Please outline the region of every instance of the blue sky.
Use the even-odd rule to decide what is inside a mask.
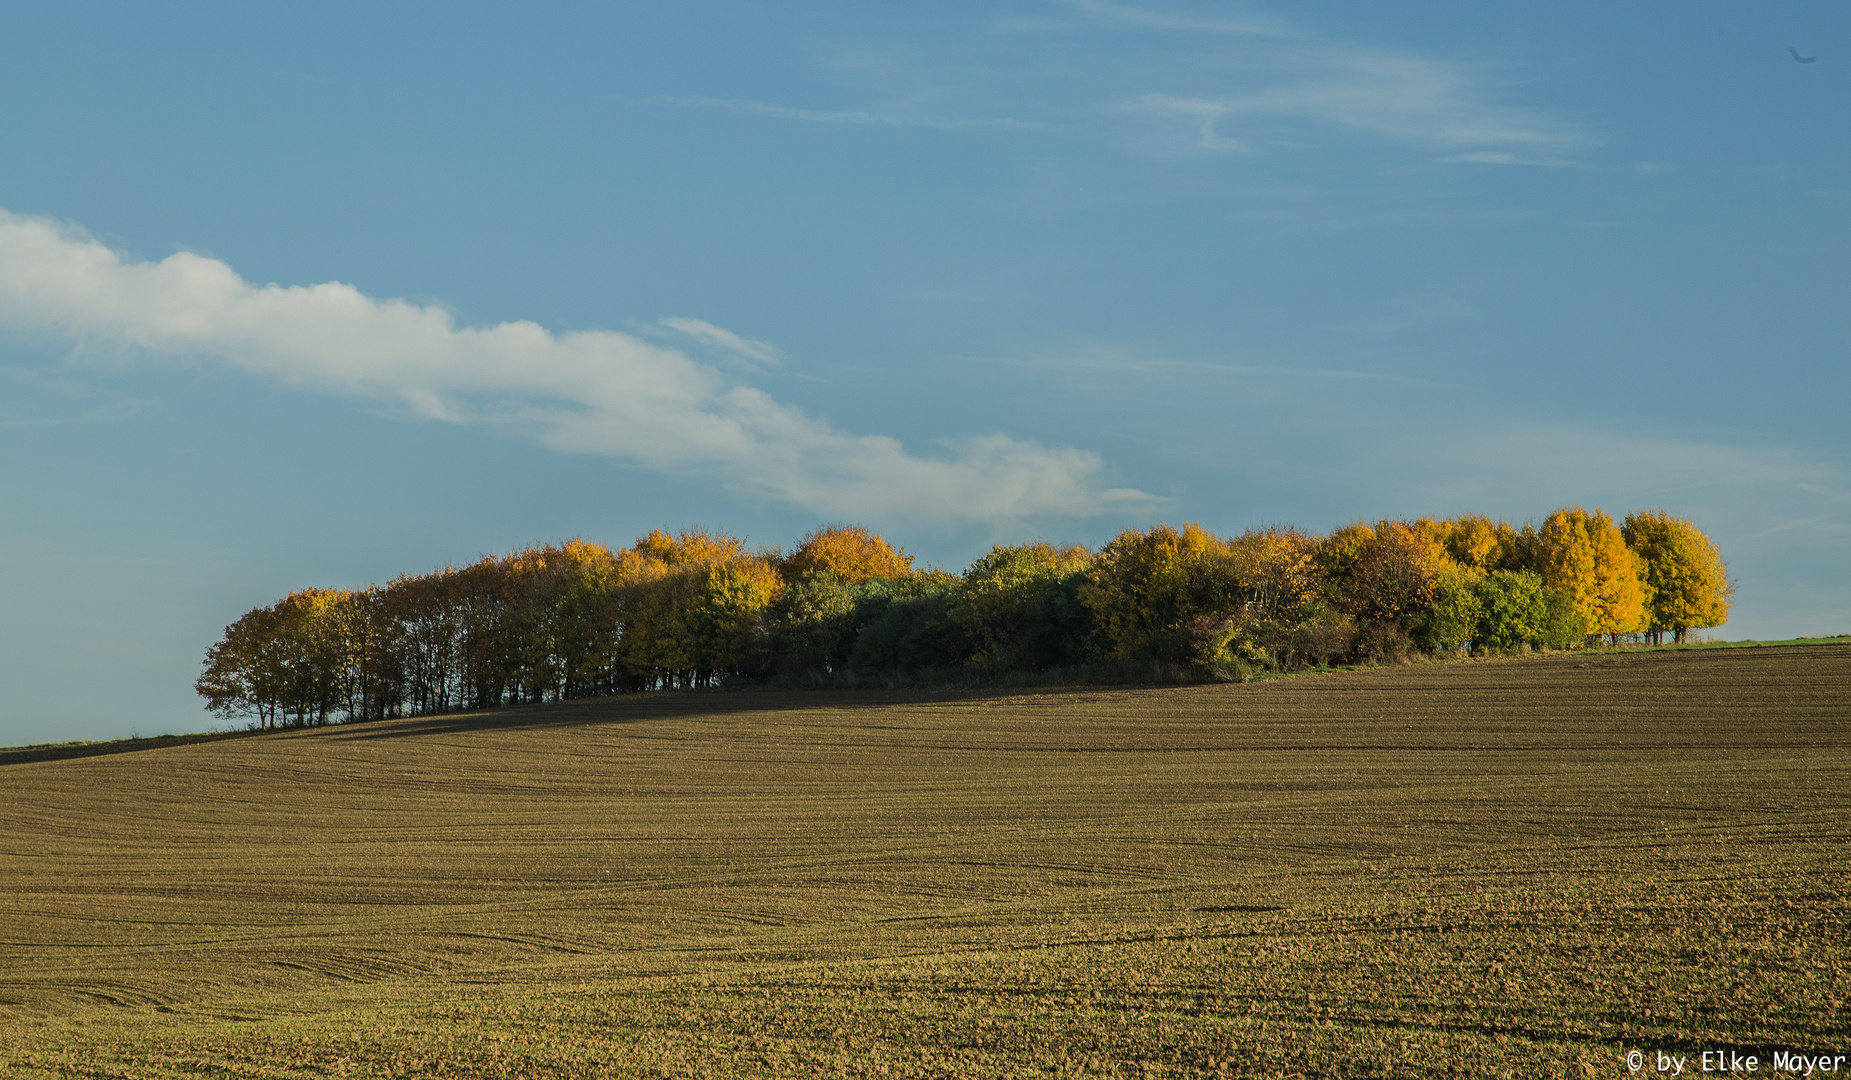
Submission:
[[[1740,586],[1726,638],[1851,631],[1851,440],[1844,435],[1851,333],[1851,9],[1838,2],[1511,5],[1314,3],[1283,6],[1027,0],[994,4],[320,5],[16,5],[0,14],[0,590],[0,743],[207,728],[189,684],[225,624],[297,587],[354,586],[572,535],[623,545],[654,526],[702,523],[784,545],[821,521],[861,521],[954,570],[1000,539],[1104,540],[1128,525],[1195,520],[1222,532],[1282,521],[1321,531],[1353,519],[1481,511],[1523,521],[1562,505],[1673,509],[1712,533]]]

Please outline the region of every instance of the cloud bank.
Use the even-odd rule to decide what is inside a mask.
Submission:
[[[134,262],[73,228],[0,210],[0,325],[169,355],[213,357],[241,371],[312,389],[399,403],[421,417],[455,423],[492,423],[521,430],[562,451],[602,455],[663,472],[719,476],[733,490],[787,502],[827,516],[990,524],[1147,509],[1156,501],[1138,490],[1102,488],[1098,455],[1015,440],[999,434],[945,441],[943,457],[916,457],[891,437],[845,433],[679,352],[610,330],[556,333],[530,321],[461,328],[443,307],[370,297],[338,281],[310,286],[252,285],[222,261],[183,251],[158,262]],[[672,319],[667,326],[763,363],[776,361],[770,347],[693,319]]]

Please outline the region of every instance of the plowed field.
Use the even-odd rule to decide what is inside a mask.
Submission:
[[[758,1076],[1628,1075],[1627,1052],[1693,1057],[1711,1049],[1755,1054],[1767,1075],[1776,1052],[1851,1053],[1851,645],[1552,656],[1348,672],[1247,685],[1082,691],[664,695],[286,733],[112,755],[0,766],[0,1076]]]

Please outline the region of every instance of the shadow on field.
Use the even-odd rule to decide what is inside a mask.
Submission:
[[[1125,686],[855,689],[654,692],[387,720],[268,730],[253,729],[9,747],[0,747],[0,766],[128,753],[231,739],[262,737],[312,737],[342,740],[391,739],[521,728],[567,728],[679,718],[823,710],[869,710],[900,706],[1000,700],[1051,692],[1120,692],[1160,688],[1154,684]]]
[[[72,742],[0,748],[0,766],[125,753],[254,736],[265,733],[253,730],[138,737],[95,742]]]
[[[521,728],[556,729],[662,720],[789,712],[875,710],[900,706],[999,701],[1043,693],[1061,688],[951,689],[886,689],[868,690],[657,692],[343,725],[313,732],[324,737],[346,740],[392,739]],[[1110,692],[1143,689],[1147,687],[1086,687],[1081,690]]]

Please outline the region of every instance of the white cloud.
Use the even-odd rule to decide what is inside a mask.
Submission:
[[[157,354],[215,357],[240,370],[310,388],[401,403],[423,418],[512,425],[563,451],[606,455],[663,471],[718,474],[734,489],[783,500],[829,516],[995,523],[1035,517],[1078,517],[1150,507],[1154,500],[1140,491],[1100,488],[1098,456],[1073,448],[1050,448],[997,435],[946,441],[944,457],[915,457],[893,438],[848,434],[672,350],[609,330],[556,334],[530,321],[462,328],[443,307],[372,298],[338,281],[310,286],[252,285],[222,261],[183,251],[158,262],[133,262],[89,237],[47,220],[0,212],[0,325],[110,342]],[[764,360],[777,356],[770,347],[694,319],[670,319],[663,323],[696,339]]]

